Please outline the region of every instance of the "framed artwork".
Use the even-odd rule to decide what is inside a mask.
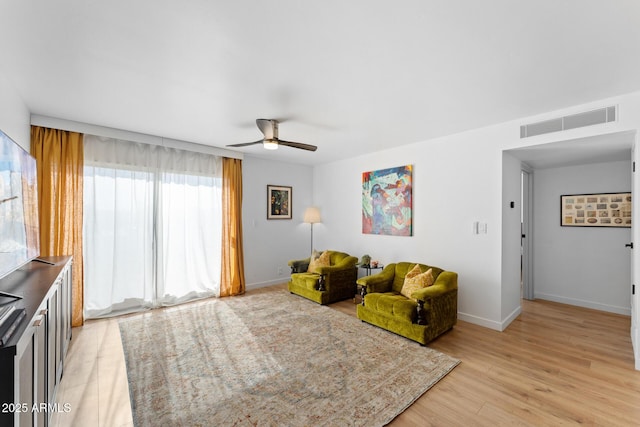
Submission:
[[[404,236],[412,236],[412,165],[408,165],[362,173],[362,234],[370,234]]]
[[[292,187],[290,186],[267,185],[267,199],[268,203],[267,210],[267,219],[292,219]]]
[[[619,193],[584,194],[576,195],[561,195],[561,226],[594,227],[631,227],[631,215],[632,203],[631,192]]]

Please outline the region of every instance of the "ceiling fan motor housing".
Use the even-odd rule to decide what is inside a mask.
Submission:
[[[278,121],[271,119],[258,119],[256,121],[259,128],[264,135],[264,140],[269,140],[278,139]]]

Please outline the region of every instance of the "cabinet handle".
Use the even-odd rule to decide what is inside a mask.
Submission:
[[[34,323],[33,326],[38,327],[42,324],[42,318],[37,319]]]
[[[47,315],[48,313],[48,309],[44,309],[40,311],[40,314],[43,315]]]

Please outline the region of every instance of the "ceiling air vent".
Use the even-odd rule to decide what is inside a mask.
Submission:
[[[616,105],[604,108],[562,117],[520,126],[520,138],[525,138],[548,133],[572,129],[616,121],[617,110]]]

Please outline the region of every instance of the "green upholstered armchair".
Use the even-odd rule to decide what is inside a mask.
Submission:
[[[288,284],[288,290],[292,293],[299,295],[321,304],[327,304],[349,298],[353,298],[355,294],[357,274],[356,266],[357,258],[346,253],[335,251],[328,251],[329,255],[330,265],[317,267],[315,272],[307,272],[311,259],[293,260],[288,263],[292,271],[291,278]]]
[[[419,264],[421,272],[425,272],[431,267],[434,280],[433,285],[414,291],[409,298],[402,296],[401,292],[406,275],[417,263],[400,262],[395,264],[389,264],[380,273],[358,279],[357,284],[361,287],[362,303],[357,306],[357,318],[400,335],[424,345],[435,338],[453,327],[457,321],[457,273],[443,270],[437,267]]]

